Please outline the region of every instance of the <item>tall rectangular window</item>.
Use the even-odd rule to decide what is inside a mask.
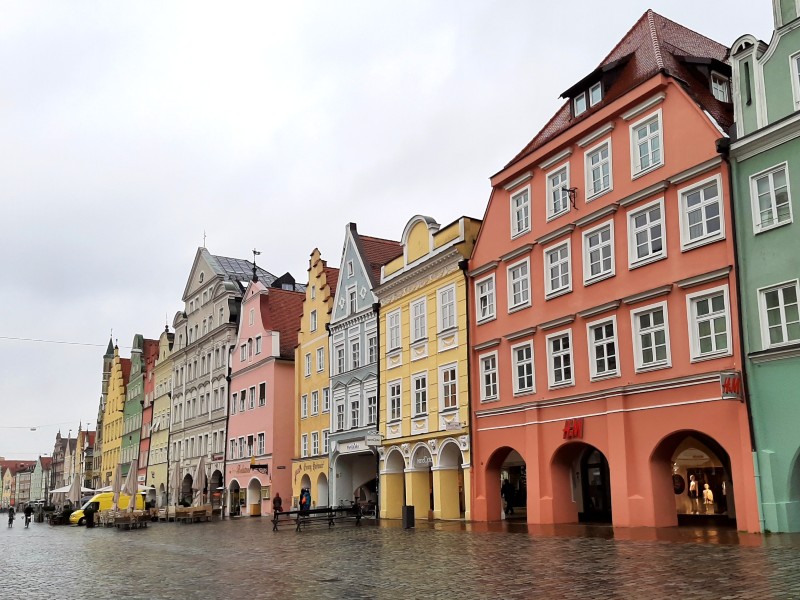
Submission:
[[[440,374],[441,390],[440,394],[441,402],[441,410],[447,410],[456,408],[458,404],[457,377],[457,369],[456,365],[451,365],[440,368]]]
[[[263,455],[265,452],[265,433],[259,433],[257,437],[257,451],[258,455]]]
[[[316,367],[318,373],[324,370],[324,348],[321,347],[316,350]]]
[[[682,227],[682,247],[686,249],[705,242],[720,239],[724,236],[722,213],[722,205],[719,190],[720,186],[718,176],[696,186],[680,192]]]
[[[311,355],[312,354],[308,353],[304,355],[304,367],[305,365],[304,373],[307,377],[311,375],[311,366],[312,362],[311,359]]]
[[[530,230],[530,188],[526,187],[518,192],[511,195],[511,220],[512,238]]]
[[[336,359],[337,373],[340,374],[346,372],[346,366],[345,351],[344,344],[342,343],[335,346]]]
[[[456,327],[456,318],[455,313],[456,309],[455,298],[455,286],[449,286],[438,291],[438,305],[439,327],[439,331],[442,331]]]
[[[308,434],[303,433],[301,437],[301,457],[304,458],[308,457]]]
[[[322,429],[322,450],[324,454],[328,454],[330,446],[329,441],[329,429]]]
[[[692,359],[699,359],[730,354],[730,318],[728,306],[728,294],[727,285],[713,290],[708,290],[687,296],[687,300],[689,307],[689,316],[692,338]]]
[[[322,389],[323,395],[322,393],[323,399],[323,412],[330,412],[330,388],[327,387]]]
[[[663,161],[661,134],[661,110],[631,125],[632,158],[633,158],[632,171],[633,177],[662,165]]]
[[[565,331],[547,336],[549,385],[552,388],[573,384],[573,382],[571,331]]]
[[[497,358],[496,352],[479,358],[481,375],[481,401],[493,400],[498,398]]]
[[[316,416],[319,412],[319,391],[315,390],[311,392],[311,414]]]
[[[548,198],[547,211],[548,218],[552,218],[568,211],[570,206],[569,197],[569,163],[547,175],[547,196]]]
[[[356,289],[348,290],[348,298],[349,314],[353,314],[357,312],[357,293]]]
[[[400,380],[388,383],[389,415],[389,421],[398,421],[401,417],[401,384]]]
[[[249,408],[251,409],[255,408],[256,392],[256,388],[257,387],[253,386],[249,388]]]
[[[336,423],[337,431],[343,431],[345,427],[345,422],[346,418],[345,411],[345,403],[344,398],[337,400],[335,409],[336,415]]]
[[[258,335],[255,339],[255,354],[259,355],[262,351],[262,336]],[[218,363],[218,350],[216,358],[216,359]]]
[[[352,369],[356,369],[360,367],[360,339],[355,339],[350,341],[351,367]]]
[[[426,302],[424,298],[412,303],[410,307],[411,313],[411,339],[412,343],[427,338],[427,333]]]
[[[260,383],[259,386],[259,406],[265,406],[266,402],[266,383]]]
[[[546,296],[552,296],[571,291],[570,259],[570,243],[567,241],[544,251],[545,266],[545,286]]]
[[[751,196],[753,211],[754,229],[756,233],[770,229],[779,225],[792,222],[792,214],[787,173],[787,164],[786,163],[751,178]]]
[[[525,307],[530,305],[530,289],[529,260],[526,259],[508,267],[508,290],[509,310]]]
[[[787,284],[759,290],[759,296],[764,348],[772,347],[799,341],[800,337],[800,316],[798,312],[798,282],[796,280]]]
[[[531,342],[528,342],[511,348],[514,376],[514,393],[517,394],[529,393],[534,391],[534,378],[533,347]]]
[[[614,275],[615,270],[614,259],[613,221],[586,231],[583,235],[584,253],[584,283],[590,283]]]
[[[308,397],[305,393],[301,397],[301,418],[307,418],[308,416]]]
[[[591,323],[587,325],[589,348],[590,371],[592,378],[596,378],[619,375],[618,354],[618,346],[616,336],[616,320],[612,318],[598,323]]]
[[[645,307],[632,312],[632,319],[634,340],[635,360],[637,370],[645,370],[665,367],[669,366],[670,359],[667,305],[665,302]]]
[[[412,385],[414,401],[414,415],[422,415],[427,413],[427,374],[420,374],[412,376]]]
[[[491,319],[495,317],[495,296],[494,275],[475,283],[476,293],[476,313],[477,321],[479,322]]]
[[[629,266],[634,267],[662,258],[666,256],[665,232],[663,217],[663,199],[660,199],[628,214],[628,221]]]
[[[240,347],[240,358],[241,362],[245,362],[247,359],[247,345],[243,343]]]
[[[378,348],[377,343],[377,336],[374,334],[369,334],[368,339],[368,364],[375,364],[377,361]]]
[[[376,392],[369,392],[367,395],[367,424],[371,425],[375,425],[377,422],[377,396]]]
[[[239,408],[240,412],[244,412],[246,408],[246,403],[247,395],[246,390],[241,390],[240,393],[240,401]]]
[[[718,100],[726,103],[730,102],[729,89],[729,82],[728,78],[713,72],[711,75],[711,88],[713,96]]]
[[[612,189],[611,145],[610,141],[606,141],[586,152],[585,157],[585,166],[587,185],[587,200]]]
[[[313,309],[310,313],[310,331],[312,332],[316,331],[317,327],[317,311]]]
[[[320,451],[319,444],[319,433],[315,431],[311,435],[311,440],[312,442],[311,447],[312,455],[315,456],[319,455]]]
[[[400,310],[397,310],[387,315],[388,343],[387,349],[391,351],[399,349],[401,344],[400,323],[401,315]]]

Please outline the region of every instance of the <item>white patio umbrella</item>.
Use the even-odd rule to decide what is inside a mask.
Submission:
[[[173,504],[177,506],[180,500],[181,485],[182,481],[181,474],[180,465],[179,461],[176,461],[173,466],[173,471],[170,486],[172,492]]]
[[[119,497],[122,487],[121,464],[118,464],[114,474],[114,478],[112,482],[111,489],[113,493],[113,509],[115,512],[118,508]]]
[[[74,505],[78,504],[81,499],[81,487],[79,478],[75,476],[67,494],[67,499]]]
[[[205,460],[205,456],[201,454],[197,467],[194,479],[193,478],[192,488],[195,493],[193,505],[198,506],[202,505],[202,500],[203,490],[206,485]]]
[[[130,464],[129,469],[122,492],[130,497],[130,500],[128,505],[127,512],[132,512],[135,507],[136,495],[138,492],[137,476],[138,466],[138,459],[133,459]]]

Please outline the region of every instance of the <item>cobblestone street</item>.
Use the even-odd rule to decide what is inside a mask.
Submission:
[[[191,525],[155,524],[143,530],[123,531],[32,524],[26,531],[19,519],[12,530],[0,529],[0,571],[4,576],[3,598],[59,599],[64,598],[387,598],[634,598],[800,598],[800,544],[791,536],[775,536],[763,542],[757,537],[739,540],[733,531],[716,538],[716,543],[679,541],[696,537],[690,530],[667,533],[674,541],[617,539],[610,529],[601,529],[596,537],[586,528],[565,529],[550,535],[527,531],[526,526],[464,526],[451,523],[405,531],[396,524],[311,530],[298,534],[289,528],[273,534],[268,520],[240,520]]]

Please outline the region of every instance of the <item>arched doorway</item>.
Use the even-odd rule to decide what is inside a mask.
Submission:
[[[166,507],[167,503],[166,489],[163,483],[159,485],[158,495],[159,499],[159,507]]]
[[[261,516],[261,484],[260,480],[256,478],[252,478],[249,483],[247,489],[247,511],[250,516]]]
[[[145,499],[147,503],[150,507],[156,507],[157,497],[156,488],[151,486],[147,490]]]
[[[407,486],[407,502],[414,506],[415,518],[424,520],[432,518],[434,507],[434,495],[433,476],[431,468],[433,462],[431,454],[426,444],[419,444],[414,449],[411,456],[411,462],[408,469]]]
[[[402,507],[405,503],[405,460],[399,448],[394,447],[389,449],[384,458],[384,468],[381,474],[382,478],[381,493],[381,514],[382,518],[399,519],[402,515]]]
[[[435,499],[435,508],[441,519],[461,519],[465,517],[466,507],[466,501],[464,485],[463,456],[458,444],[453,440],[448,440],[443,443],[439,450],[438,465],[434,477]]]
[[[192,490],[193,478],[190,474],[186,474],[182,480],[180,502],[182,504],[188,506],[192,504],[193,494]]]
[[[657,526],[690,525],[735,526],[734,488],[731,476],[730,456],[718,442],[704,433],[694,430],[686,430],[673,433],[662,440],[655,449],[651,457],[651,472],[653,487],[655,522]]]
[[[229,493],[229,516],[241,516],[241,507],[245,500],[244,494],[241,492],[239,482],[235,479],[230,482]]]
[[[498,520],[506,518],[517,519],[527,519],[527,483],[526,462],[520,453],[511,447],[502,447],[495,450],[487,462],[486,469],[486,497],[488,520]]]
[[[317,484],[317,497],[318,495],[317,504],[318,507],[327,507],[329,503],[328,479],[325,473],[320,473],[318,477]]]
[[[573,442],[562,445],[555,453],[551,464],[552,506],[553,523],[612,523],[610,471],[608,462],[604,454],[594,446],[580,442]]]
[[[209,490],[211,502],[213,508],[219,508],[222,504],[222,493],[224,492],[223,479],[222,473],[219,470],[215,470],[212,474],[209,481]]]

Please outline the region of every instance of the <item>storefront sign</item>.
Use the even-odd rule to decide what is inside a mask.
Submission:
[[[342,443],[340,442],[337,447],[340,454],[344,454],[362,452],[368,450],[368,446],[365,439],[355,441]]]
[[[222,453],[216,453],[211,455],[211,460],[215,462],[223,460],[224,456]]]
[[[380,446],[382,442],[382,436],[379,434],[368,434],[365,438],[366,445],[372,447],[376,446]]]
[[[740,372],[733,371],[729,372],[721,372],[720,377],[721,395],[723,399],[734,399],[743,400],[743,390],[741,376]]]
[[[455,430],[459,430],[463,427],[460,421],[451,421],[446,423],[445,430],[450,431]]]
[[[583,424],[584,420],[581,416],[581,418],[566,419],[563,430],[563,439],[579,439],[583,437]]]
[[[414,466],[418,468],[423,468],[432,465],[432,457],[429,455],[425,456],[421,456],[416,458],[414,462]]]

